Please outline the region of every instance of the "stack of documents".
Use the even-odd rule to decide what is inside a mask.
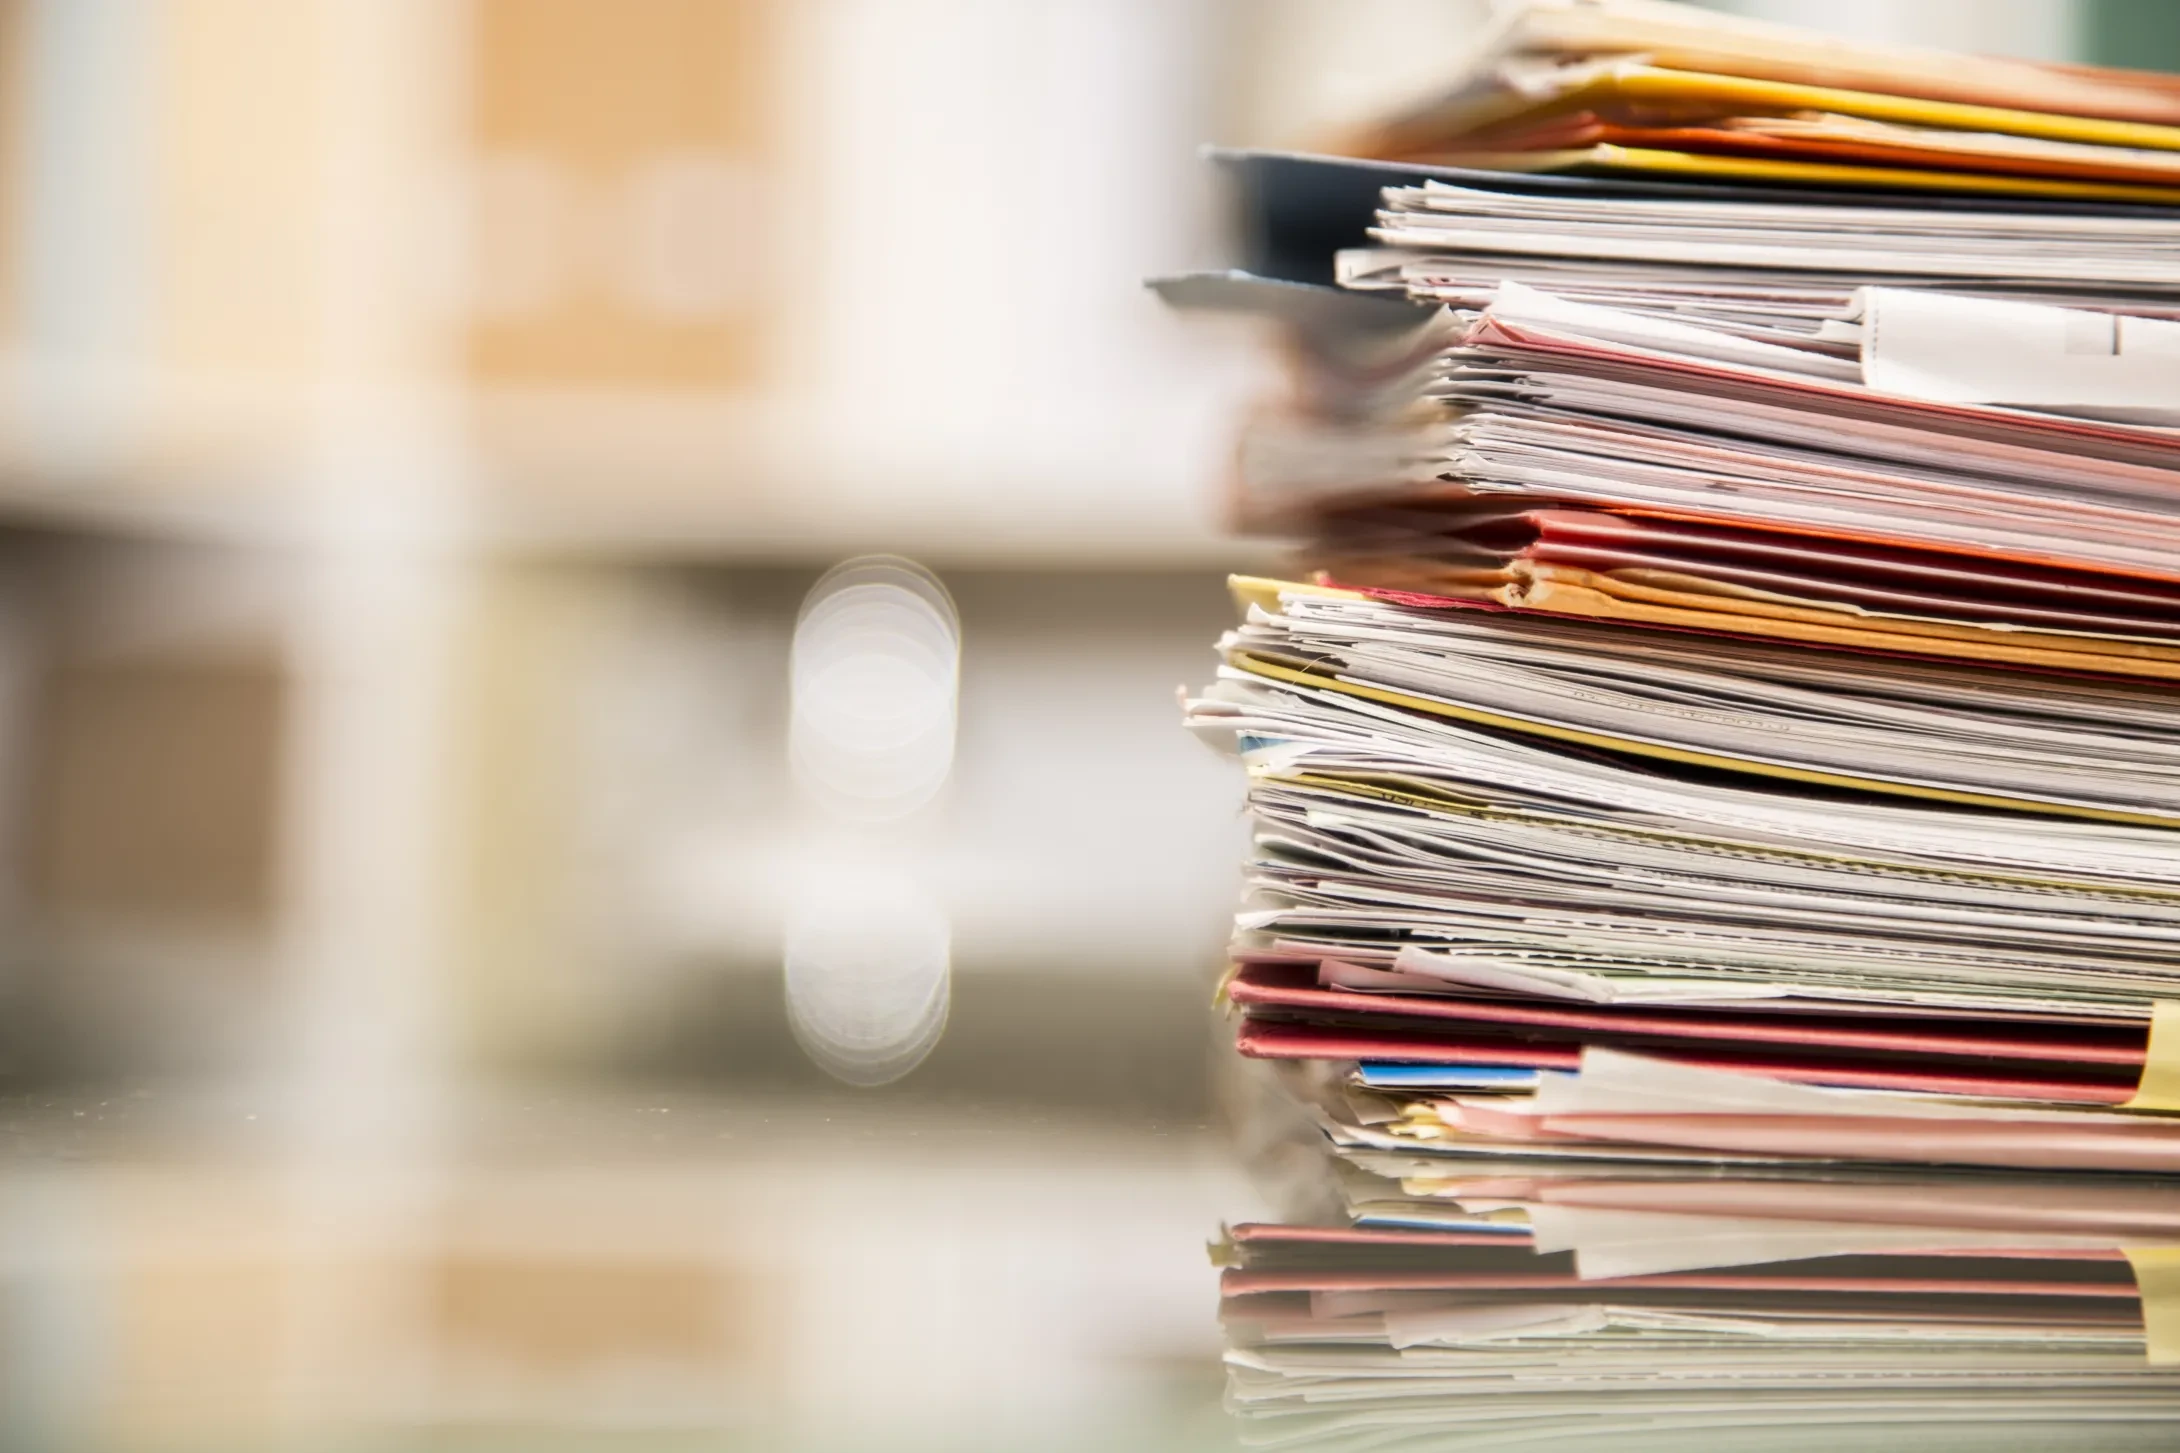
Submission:
[[[1311,421],[1317,436],[1358,435],[1344,482],[1322,483],[1328,450],[1258,449],[1249,485],[1265,519],[1315,535],[1314,560],[1341,580],[1492,606],[1942,657],[2174,678],[2180,666],[2180,321],[1899,288],[1860,288],[1824,338],[1584,303],[1503,281],[1476,312],[1440,311],[1401,339],[1421,360],[1381,387],[1357,421]]]
[[[1394,159],[1547,172],[1581,171],[1755,182],[1890,187],[1937,192],[2180,201],[2180,165],[2172,129],[2180,123],[2180,91],[2167,78],[2120,71],[2048,66],[1853,41],[1653,0],[1531,0],[1501,9],[1452,84],[1424,97],[1350,143],[1363,154]]]
[[[1186,704],[1189,724],[1245,765],[1256,837],[1224,991],[1242,1054],[1270,1062],[1353,1177],[1371,1156],[1446,1165],[1452,1193],[1405,1169],[1305,1237],[1256,1230],[1235,1240],[1239,1399],[1270,1413],[1349,1399],[1372,1420],[1447,1397],[1526,1427],[1533,1382],[1464,1382],[1470,1331],[1494,1348],[1506,1299],[1542,1304],[1534,1377],[1628,1379],[1688,1335],[1720,1383],[1675,1382],[1657,1416],[1703,1420],[1711,1393],[1926,1413],[1999,1395],[2180,1414],[2153,1362],[2180,1361],[2179,1278],[2151,1253],[2180,1242],[2180,103],[2180,81],[1841,44],[1648,0],[1542,1],[1510,7],[1459,81],[1329,157],[1222,153],[1250,229],[1245,267],[1162,282],[1171,301],[1275,318],[1295,366],[1292,395],[1249,427],[1235,491],[1241,523],[1303,542],[1292,579],[1239,579],[1217,680]],[[1737,1245],[1786,1279],[1754,1289],[1690,1284],[1663,1301],[1559,1294],[1576,1280],[1666,1274]],[[1442,1345],[1387,1329],[1412,1298],[1463,1331]],[[1740,1294],[1790,1292],[1794,1310],[1762,1313]],[[1932,1340],[1928,1363],[1883,1350],[1901,1338]],[[2023,1331],[2047,1323],[2080,1328],[2079,1345]]]
[[[1712,1105],[1729,1119],[1844,1116],[1855,1139],[1810,1151],[1886,1160],[2180,1171],[2180,1119],[2139,1112],[2180,1107],[2166,1075],[2180,1039],[2180,696],[2162,684],[1850,653],[1391,599],[1326,586],[1238,581],[1246,622],[1225,638],[1219,680],[1188,705],[1191,724],[1235,750],[1247,767],[1257,838],[1227,986],[1244,1054],[1356,1062],[1362,1083],[1418,1091],[1575,1093],[1599,1048],[1729,1074],[1695,1095],[1776,1081],[1770,1101]],[[1971,1098],[1947,1110],[1945,1134],[1917,1139],[1897,1092]],[[1681,1144],[1648,1118],[1603,1122],[1599,1134]],[[1624,1084],[1534,1114],[1589,1120]],[[1525,1110],[1492,1123],[1506,1133],[1565,1135]],[[1970,1121],[2004,1126],[2001,1149],[1963,1128]]]

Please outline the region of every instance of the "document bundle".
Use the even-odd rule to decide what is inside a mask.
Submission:
[[[1287,1186],[1285,1219],[1232,1226],[1217,1245],[1231,1406],[1248,1447],[1312,1449],[1551,1447],[1804,1450],[1873,1447],[2154,1449],[2168,1446],[2180,1414],[2180,1376],[2169,1367],[2180,1275],[2180,1199],[2171,1180],[2137,1174],[2050,1174],[1774,1152],[1686,1150],[1633,1142],[1553,1143],[1400,1119],[1395,1098],[1361,1087],[1334,1062],[1285,1062],[1272,1067],[1241,1127],[1267,1184]],[[1748,1077],[1597,1050],[1586,1063],[1581,1090],[1626,1105],[1749,1095]]]
[[[1969,1426],[2005,1413],[2106,1420],[2115,1442],[2179,1418],[2180,1121],[2180,80],[1850,44],[1651,0],[1536,0],[1506,8],[1456,81],[1327,155],[1217,153],[1245,223],[1243,266],[1159,281],[1175,305],[1261,314],[1282,330],[1294,386],[1248,427],[1232,493],[1238,523],[1300,542],[1289,579],[1239,578],[1216,681],[1187,702],[1188,723],[1243,764],[1256,836],[1223,992],[1242,1055],[1265,1062],[1339,1191],[1290,1225],[1235,1228],[1224,1247],[1235,1400],[1266,1440],[1397,1447],[1456,1416],[1520,1442],[1602,1397],[1630,1435],[1722,1428],[1790,1439],[1809,1415]]]

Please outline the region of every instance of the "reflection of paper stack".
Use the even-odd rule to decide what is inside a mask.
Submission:
[[[1221,1312],[1229,1334],[1229,1405],[1243,1420],[1245,1446],[1363,1449],[1443,1446],[1448,1429],[1461,1429],[1461,1447],[1778,1448],[1932,1446],[2158,1448],[2180,1416],[2180,1375],[2144,1365],[2138,1295],[2126,1260],[2116,1253],[2020,1238],[1981,1245],[1898,1244],[1788,1256],[1745,1267],[1597,1274],[1520,1224],[1481,1219],[1470,1229],[1238,1226],[1227,1241]]]
[[[2180,93],[2169,82],[1824,45],[1640,0],[1515,9],[1465,81],[1365,139],[1374,160],[1227,156],[1254,231],[1248,269],[1162,283],[1175,303],[1267,313],[1291,335],[1298,387],[1245,441],[1239,497],[1247,523],[1309,538],[1308,581],[1240,580],[1217,681],[1188,704],[1189,723],[1244,762],[1258,835],[1226,989],[1243,1054],[1283,1064],[1325,1137],[1357,1166],[1382,1156],[1443,1167],[1348,1201],[1356,1229],[1242,1235],[1229,1291],[1251,1332],[1236,1399],[1270,1412],[1341,1401],[1413,1413],[1493,1376],[1469,1361],[1516,1326],[1535,1377],[1586,1387],[1660,1372],[1691,1347],[1708,1370],[1657,1394],[1658,1427],[1705,1424],[1712,1394],[1915,1417],[1986,1392],[2180,1418],[2180,1387],[2145,1365],[2180,1360],[2165,1248],[2180,1243],[2180,710],[2180,211]],[[1412,1312],[1458,1333],[1425,1358],[1389,1318]],[[1749,1284],[1646,1282],[1724,1265],[1774,1267]]]
[[[1330,1066],[1278,1066],[1290,1099],[1309,1108],[1334,1148],[1331,1195],[1284,1223],[1235,1225],[1219,1245],[1230,1398],[1247,1446],[1342,1449],[1471,1446],[1787,1449],[1911,1446],[2159,1448],[2180,1419],[2180,1371],[2165,1365],[2180,1329],[2170,1294],[2180,1233],[2180,1179],[2143,1176],[2070,1176],[1525,1137],[1451,1126],[1430,1133],[1398,1095],[1362,1088]],[[1556,1085],[1561,1102],[1605,1095],[1624,1113],[1693,1093],[1725,1099],[1826,1094],[1592,1051],[1594,1075]],[[1921,1118],[1931,1103],[1892,1096],[1877,1114]]]

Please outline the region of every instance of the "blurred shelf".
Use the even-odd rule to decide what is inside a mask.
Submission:
[[[630,490],[612,499],[574,495],[516,500],[506,490],[384,506],[319,503],[286,487],[142,487],[90,479],[49,486],[0,480],[0,523],[20,529],[285,549],[331,539],[405,539],[421,551],[518,558],[545,557],[634,564],[821,564],[860,553],[903,553],[936,568],[1146,569],[1276,571],[1283,551],[1275,541],[1235,539],[1207,527],[1136,529],[1124,519],[1061,501],[1035,516],[955,513],[904,497],[896,506],[805,497],[645,497]]]
[[[676,510],[604,512],[574,507],[488,514],[459,530],[418,539],[421,552],[475,559],[553,559],[633,566],[712,565],[820,566],[865,553],[907,555],[934,569],[1027,569],[1279,573],[1285,555],[1277,544],[1216,536],[1140,537],[1116,528],[1070,524],[1048,529],[1022,527],[971,534],[912,522],[902,527],[757,512]],[[101,493],[61,499],[0,495],[0,525],[33,531],[277,549],[301,547],[324,534],[287,500],[253,505]]]
[[[905,553],[937,567],[1267,569],[1280,557],[1276,544],[1230,538],[1214,519],[1228,420],[1214,407],[1179,425],[1171,414],[1114,428],[1087,413],[976,430],[974,417],[914,440],[871,419],[843,429],[836,410],[790,396],[740,399],[493,390],[390,415],[438,417],[404,441],[389,427],[349,426],[332,435],[357,441],[343,448],[310,433],[307,399],[270,390],[150,391],[135,409],[118,408],[116,395],[92,401],[76,422],[34,427],[29,392],[0,383],[0,523],[89,533],[272,546],[368,540],[442,551],[634,561],[820,563],[864,552]]]

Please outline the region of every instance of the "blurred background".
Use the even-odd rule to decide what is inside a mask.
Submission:
[[[1299,145],[1443,78],[1484,5],[1418,0],[0,0],[0,1445],[9,1449],[395,1447],[1197,1446],[1221,1441],[1209,1236],[1255,1204],[1217,1122],[1210,999],[1242,847],[1238,776],[1178,730],[1174,688],[1204,679],[1227,610],[1220,576],[1275,556],[1221,536],[1216,490],[1238,409],[1273,378],[1259,339],[1166,317],[1138,281],[1220,257],[1221,212],[1195,157],[1200,143]],[[2161,0],[1749,0],[1743,12],[1881,37],[2027,56],[2154,65],[2180,58],[2180,9]]]

